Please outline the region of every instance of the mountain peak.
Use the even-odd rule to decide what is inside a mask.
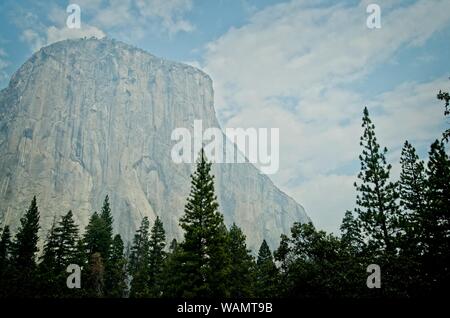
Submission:
[[[115,222],[115,231],[130,241],[143,216],[147,216],[152,222],[158,214],[164,223],[168,238],[181,238],[182,234],[178,222],[183,212],[190,186],[189,179],[194,166],[190,164],[177,164],[172,161],[170,153],[174,143],[171,139],[172,130],[181,127],[190,128],[196,119],[202,119],[204,127],[219,127],[214,110],[212,82],[209,76],[194,67],[162,59],[114,39],[90,39],[63,40],[43,48],[32,56],[14,75],[8,88],[0,93],[0,222],[16,228],[31,198],[36,194],[41,213],[42,235],[48,230],[54,217],[72,210],[76,221],[84,228],[92,212],[99,210],[105,196],[109,195]],[[256,249],[264,238],[275,248],[281,233],[287,233],[293,223],[310,221],[302,207],[275,187],[272,182],[249,163],[239,164],[214,164],[213,171],[219,204],[227,225],[236,222],[248,236],[249,246]]]

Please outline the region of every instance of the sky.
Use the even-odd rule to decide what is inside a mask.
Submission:
[[[63,39],[89,36],[114,38],[143,49],[157,56],[190,64],[208,73],[213,80],[216,112],[222,127],[280,128],[280,165],[277,173],[270,176],[276,185],[302,205],[317,227],[337,234],[345,211],[354,209],[356,193],[353,184],[359,169],[361,122],[363,107],[368,106],[380,144],[388,148],[388,160],[392,165],[392,180],[399,176],[399,159],[403,142],[408,139],[417,149],[422,159],[426,159],[429,146],[449,124],[443,116],[443,104],[435,98],[438,91],[450,89],[450,0],[384,0],[358,1],[298,0],[286,1],[264,0],[120,0],[31,1],[1,0],[0,5],[0,88],[6,87],[12,74],[35,52],[42,47]],[[71,2],[79,5],[81,12],[81,29],[69,29],[66,25],[67,7]],[[368,28],[366,22],[369,15],[366,10],[370,3],[379,5],[381,28]]]

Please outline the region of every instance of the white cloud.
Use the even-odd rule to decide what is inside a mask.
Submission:
[[[352,90],[351,85],[355,80],[370,82],[367,77],[378,65],[391,63],[394,55],[400,48],[421,45],[435,32],[450,24],[450,1],[420,1],[400,6],[395,1],[381,1],[382,15],[382,29],[372,31],[366,27],[366,6],[369,1],[363,1],[356,6],[342,5],[327,6],[313,1],[293,1],[272,6],[254,14],[245,26],[231,29],[218,39],[207,45],[202,68],[214,79],[216,107],[224,127],[280,127],[280,172],[272,177],[276,184],[306,206],[309,213],[319,226],[336,232],[344,211],[353,207],[354,201],[349,173],[358,168],[359,142],[362,108],[367,104],[372,111],[381,143],[392,148],[393,158],[397,158],[405,137],[424,145],[439,135],[442,121],[442,109],[432,106],[437,104],[435,96],[444,79],[423,83],[404,84],[368,101],[359,92]]]
[[[156,17],[161,19],[163,27],[168,30],[169,33],[173,34],[181,31],[188,32],[194,30],[194,26],[188,21],[182,18],[183,14],[191,10],[192,8],[192,0],[174,0],[170,1],[152,0],[137,0],[136,3],[142,15],[146,18],[152,18]]]
[[[66,27],[66,21],[68,14],[65,7],[54,5],[48,5],[47,17],[52,25],[46,25],[33,13],[25,11],[24,18],[16,23],[22,30],[21,40],[29,44],[33,52],[44,46],[57,41],[72,38],[89,37],[93,36],[99,38],[103,37],[107,34],[131,42],[141,39],[149,32],[173,35],[179,32],[190,32],[196,28],[183,16],[192,9],[192,0],[175,0],[171,1],[161,0],[112,0],[102,1],[98,0],[92,1],[80,0],[75,2],[81,7],[81,29],[70,29]]]

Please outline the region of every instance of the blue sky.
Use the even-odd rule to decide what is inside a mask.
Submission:
[[[368,106],[376,125],[379,141],[390,149],[388,158],[393,165],[393,177],[399,173],[398,159],[404,139],[411,140],[425,160],[429,144],[446,128],[442,105],[434,98],[439,89],[448,90],[450,71],[450,0],[383,1],[265,0],[74,0],[81,7],[81,30],[68,29],[65,24],[67,1],[7,1],[0,2],[0,88],[6,87],[11,75],[35,51],[41,47],[62,39],[86,36],[108,36],[142,48],[158,56],[191,64],[202,69],[212,77],[214,83],[216,112],[223,127],[280,127],[280,170],[272,178],[277,185],[303,205],[318,227],[336,232],[345,210],[353,208],[355,195],[353,184],[358,168],[360,124],[363,106]],[[381,8],[381,29],[368,29],[366,7],[375,1]]]

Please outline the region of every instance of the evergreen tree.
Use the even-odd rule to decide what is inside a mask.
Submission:
[[[61,286],[58,286],[58,281],[60,278],[62,271],[62,269],[57,259],[58,254],[59,240],[56,230],[56,223],[55,219],[54,219],[51,227],[44,244],[43,253],[41,257],[41,261],[38,266],[39,272],[39,278],[40,296],[47,297],[56,297],[60,294],[61,290]]]
[[[58,264],[62,267],[66,268],[69,264],[76,263],[77,259],[77,246],[79,238],[78,235],[79,230],[73,218],[73,214],[71,209],[66,215],[62,216],[61,220],[55,230],[58,237],[58,251],[57,258]]]
[[[11,294],[15,296],[27,297],[31,297],[35,295],[35,289],[37,284],[36,279],[36,255],[38,251],[37,242],[38,244],[39,218],[39,213],[36,201],[36,197],[34,196],[29,208],[20,221],[21,224],[19,228],[12,246],[12,252],[13,278],[14,282],[11,287]]]
[[[169,251],[166,256],[163,264],[162,279],[164,283],[162,287],[162,296],[166,298],[170,298],[181,297],[183,293],[183,277],[181,276],[182,266],[182,251],[179,245],[174,238],[170,244]]]
[[[94,212],[91,217],[86,229],[83,239],[82,250],[78,253],[77,257],[86,262],[85,264],[82,277],[86,287],[85,290],[86,295],[90,297],[104,297],[104,292],[105,264],[108,261],[111,242],[110,233],[104,219],[96,212]]]
[[[151,231],[149,243],[149,250],[150,254],[149,259],[150,262],[149,267],[149,285],[150,293],[151,297],[160,297],[162,293],[162,283],[161,278],[163,267],[163,263],[166,255],[164,249],[166,244],[165,241],[165,233],[162,221],[157,217]]]
[[[402,209],[399,225],[401,230],[400,243],[400,258],[397,263],[403,267],[398,275],[404,276],[403,281],[409,293],[417,294],[424,289],[424,282],[422,268],[421,264],[422,260],[422,256],[425,250],[425,245],[423,244],[427,239],[422,226],[427,221],[426,184],[426,180],[424,164],[419,158],[413,146],[407,140],[402,150],[400,161],[401,165],[401,170],[399,183],[400,205]]]
[[[402,150],[400,161],[401,169],[399,185],[400,203],[403,209],[407,211],[412,212],[417,215],[420,215],[423,211],[425,207],[425,191],[426,181],[424,163],[419,158],[414,147],[407,141],[406,141]]]
[[[8,295],[8,288],[7,290],[9,276],[10,266],[10,258],[11,238],[9,226],[4,226],[0,240],[0,298]]]
[[[150,295],[149,285],[150,277],[150,252],[149,229],[149,221],[147,217],[144,217],[141,223],[141,225],[135,236],[131,250],[129,266],[129,272],[132,277],[130,293],[130,297],[136,298],[149,297]]]
[[[358,219],[355,218],[352,212],[347,210],[341,224],[340,229],[342,234],[341,236],[341,240],[344,246],[348,248],[349,252],[355,256],[361,254],[364,247],[364,243],[361,232],[360,227],[358,223]]]
[[[280,243],[279,247],[275,250],[273,254],[276,261],[280,264],[279,269],[279,287],[278,294],[281,296],[289,295],[292,283],[291,278],[291,253],[292,251],[290,245],[290,240],[288,236],[284,234],[281,234],[280,239]]]
[[[426,268],[426,272],[431,276],[428,280],[432,282],[432,288],[436,291],[444,291],[447,285],[450,281],[450,252],[450,213],[450,161],[448,156],[445,151],[443,143],[436,140],[431,146],[426,172],[427,178],[427,186],[426,195],[428,206],[427,213],[423,220],[424,236],[426,239],[425,243],[424,264]]]
[[[228,236],[230,260],[231,267],[230,270],[230,276],[228,280],[230,291],[230,297],[237,298],[252,297],[254,289],[254,270],[255,266],[253,257],[247,247],[246,242],[246,238],[241,229],[237,225],[233,223],[229,231]]]
[[[60,221],[56,224],[55,219],[45,241],[43,252],[39,266],[40,295],[46,297],[55,297],[74,296],[76,293],[66,287],[66,269],[69,264],[77,263],[77,251],[78,229],[74,222],[72,213],[70,210],[66,215],[62,216]],[[83,264],[78,265],[83,266]]]
[[[90,259],[91,255],[98,252],[101,256],[102,260],[108,256],[109,252],[110,240],[109,233],[105,224],[104,220],[99,216],[97,212],[94,212],[91,217],[89,222],[86,228],[86,232],[83,238],[86,250],[87,259]]]
[[[126,270],[126,260],[124,256],[124,244],[119,234],[117,234],[113,240],[111,251],[111,255],[106,267],[105,274],[105,291],[106,296],[114,298],[121,298],[125,296],[127,287],[126,282],[127,275]]]
[[[103,258],[105,259],[109,257],[109,250],[111,246],[113,238],[113,217],[112,217],[110,205],[109,200],[109,196],[107,195],[106,194],[100,215],[100,218],[103,220],[105,228],[105,232],[107,233],[108,243],[110,244],[106,245],[106,241],[105,244]]]
[[[259,250],[256,265],[256,296],[264,298],[274,297],[277,295],[278,283],[278,270],[274,262],[273,257],[267,242],[264,239]]]
[[[392,254],[395,250],[395,243],[394,238],[397,234],[397,228],[399,213],[396,201],[398,196],[396,189],[396,184],[389,181],[389,176],[391,165],[386,163],[386,158],[387,148],[381,150],[375,135],[375,127],[370,119],[367,108],[364,108],[363,124],[364,132],[360,143],[363,148],[362,155],[360,155],[361,166],[361,170],[357,177],[362,181],[359,185],[355,182],[355,186],[358,193],[356,202],[358,206],[355,210],[358,216],[359,222],[364,230],[363,234],[368,241],[368,246],[370,251],[382,251]]]
[[[11,244],[11,237],[10,233],[9,226],[5,226],[2,232],[2,234],[0,240],[0,275],[5,271],[9,263],[9,256]]]
[[[27,212],[20,220],[21,225],[16,235],[15,241],[12,246],[14,265],[21,269],[26,270],[35,268],[36,264],[35,260],[38,249],[37,245],[38,241],[39,221],[39,213],[35,195]]]
[[[191,177],[191,191],[185,207],[185,213],[180,220],[180,224],[185,232],[184,241],[180,244],[183,251],[182,274],[184,277],[183,282],[190,282],[184,289],[184,297],[219,297],[228,296],[228,290],[227,278],[229,274],[229,257],[227,247],[227,232],[223,222],[223,216],[218,210],[218,204],[214,189],[214,178],[210,173],[211,167],[211,163],[207,162],[202,149],[197,165],[196,171]]]

